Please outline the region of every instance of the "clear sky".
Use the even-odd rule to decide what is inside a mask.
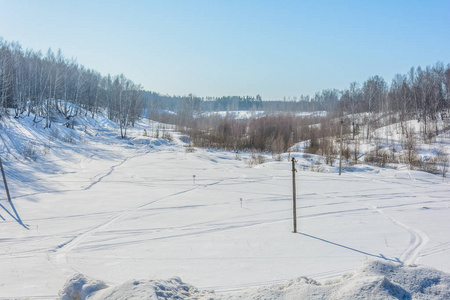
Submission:
[[[24,49],[28,48],[45,53],[50,46],[55,53],[60,48],[66,58],[75,57],[80,64],[104,74],[116,75],[122,73],[136,83],[140,83],[145,89],[165,94],[208,96],[237,95],[260,95],[266,100],[310,94],[328,88],[345,89],[353,80],[362,83],[370,76],[380,75],[389,83],[396,73],[406,74],[411,67],[432,65],[439,61],[450,64],[450,1],[416,0],[400,1],[394,0],[320,1],[206,0],[154,1],[36,0],[0,0],[0,34],[6,41],[18,41]]]

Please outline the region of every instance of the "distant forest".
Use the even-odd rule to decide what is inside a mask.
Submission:
[[[412,68],[405,74],[397,74],[389,85],[382,77],[376,75],[369,78],[364,83],[351,82],[346,90],[326,89],[311,96],[300,96],[291,100],[275,101],[264,101],[260,95],[248,96],[200,97],[194,95],[180,96],[171,96],[149,91],[144,91],[142,87],[123,75],[103,76],[97,71],[85,67],[74,60],[65,58],[60,50],[56,53],[49,49],[46,54],[28,49],[24,50],[19,43],[3,41],[0,37],[0,113],[5,116],[11,108],[16,118],[25,113],[34,115],[35,123],[43,123],[45,128],[51,127],[53,115],[57,112],[67,118],[66,127],[73,127],[76,122],[76,116],[81,113],[80,107],[93,116],[99,112],[105,113],[114,121],[120,125],[121,135],[125,138],[127,128],[145,113],[154,120],[175,124],[190,131],[198,145],[236,149],[250,149],[267,150],[274,147],[268,145],[278,140],[277,151],[286,150],[294,143],[312,137],[298,130],[300,122],[304,126],[306,121],[298,119],[294,116],[294,112],[326,111],[328,116],[345,117],[354,136],[357,125],[365,125],[367,138],[381,116],[391,116],[403,124],[407,120],[415,119],[422,122],[424,135],[437,128],[432,126],[438,119],[446,117],[450,108],[450,65],[439,62],[432,66]],[[217,120],[212,120],[200,115],[202,112],[231,111],[237,110],[275,112],[284,112],[288,119],[262,119],[258,121]],[[364,121],[357,121],[355,115],[365,113],[367,117]],[[235,135],[234,141],[224,141],[223,136]],[[255,125],[261,123],[261,129]]]

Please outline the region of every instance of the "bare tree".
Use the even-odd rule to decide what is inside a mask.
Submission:
[[[385,99],[387,91],[387,86],[383,78],[378,76],[373,76],[368,79],[363,85],[363,100],[365,108],[369,115],[367,125],[367,134],[366,138],[370,141],[370,135],[373,115],[373,112],[377,110],[377,108],[381,107],[381,104],[385,103],[384,99]]]

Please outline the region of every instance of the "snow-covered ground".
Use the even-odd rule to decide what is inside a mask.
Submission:
[[[122,140],[113,124],[102,118],[92,119],[88,117],[74,131],[54,124],[51,131],[31,126],[31,118],[2,120],[0,127],[0,151],[13,201],[8,203],[1,183],[0,207],[0,298],[22,298],[53,299],[75,289],[100,300],[110,294],[120,300],[124,290],[139,293],[145,289],[161,297],[160,289],[186,296],[247,299],[306,296],[334,295],[338,298],[364,294],[372,289],[374,298],[401,295],[419,297],[448,297],[449,283],[450,258],[449,180],[438,176],[405,168],[395,169],[358,165],[348,169],[339,177],[332,167],[329,173],[309,171],[311,156],[292,152],[297,159],[297,198],[298,234],[292,233],[292,192],[291,165],[288,161],[269,161],[251,168],[245,162],[249,155],[207,150],[186,151],[186,145],[173,134],[175,140],[168,142],[143,135],[152,131],[149,122],[141,121],[129,133],[130,138]],[[428,267],[406,267],[411,264],[420,264]],[[324,283],[321,290],[313,280]]]
[[[276,112],[256,111],[216,111],[212,112],[208,112],[202,113],[199,116],[209,117],[214,116],[218,116],[223,118],[228,117],[234,119],[240,120],[245,119],[258,118],[265,115],[286,114],[291,112]],[[296,112],[294,115],[298,117],[319,116],[326,116],[326,111],[315,111],[313,112]]]
[[[238,120],[256,118],[260,117],[266,114],[266,112],[264,111],[216,111],[212,112],[208,112],[202,113],[198,116],[207,117],[218,116],[223,118],[227,117]]]

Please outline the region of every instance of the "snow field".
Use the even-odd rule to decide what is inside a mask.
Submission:
[[[292,188],[290,163],[273,161],[251,168],[229,152],[200,150],[187,154],[183,142],[176,140],[170,144],[141,137],[148,123],[140,122],[127,141],[118,140],[114,129],[101,125],[103,121],[94,123],[103,129],[96,135],[89,132],[80,133],[79,142],[67,144],[53,140],[49,153],[33,162],[11,159],[18,156],[13,146],[20,124],[8,127],[8,140],[2,129],[3,149],[8,149],[10,158],[5,163],[13,203],[7,203],[5,194],[0,197],[0,298],[55,298],[68,278],[80,274],[103,281],[105,286],[116,287],[132,279],[159,280],[176,276],[202,290],[216,290],[215,296],[240,297],[238,292],[245,288],[284,283],[290,279],[305,276],[321,281],[338,278],[370,260],[410,264],[423,264],[450,273],[450,241],[448,235],[449,184],[440,177],[421,172],[360,166],[342,174],[299,171],[297,177],[298,234],[292,234]],[[397,286],[399,278],[374,280],[364,277],[360,294],[371,282],[383,287],[378,293],[386,292],[390,283]],[[298,168],[309,165],[301,153],[293,153],[299,161]],[[361,281],[354,279],[348,293]],[[250,299],[261,292],[247,291]],[[294,291],[306,290],[316,292],[302,285]],[[412,292],[402,285],[406,295]],[[170,284],[178,287],[177,279]],[[349,295],[341,291],[336,295]],[[443,291],[449,287],[445,282]]]

